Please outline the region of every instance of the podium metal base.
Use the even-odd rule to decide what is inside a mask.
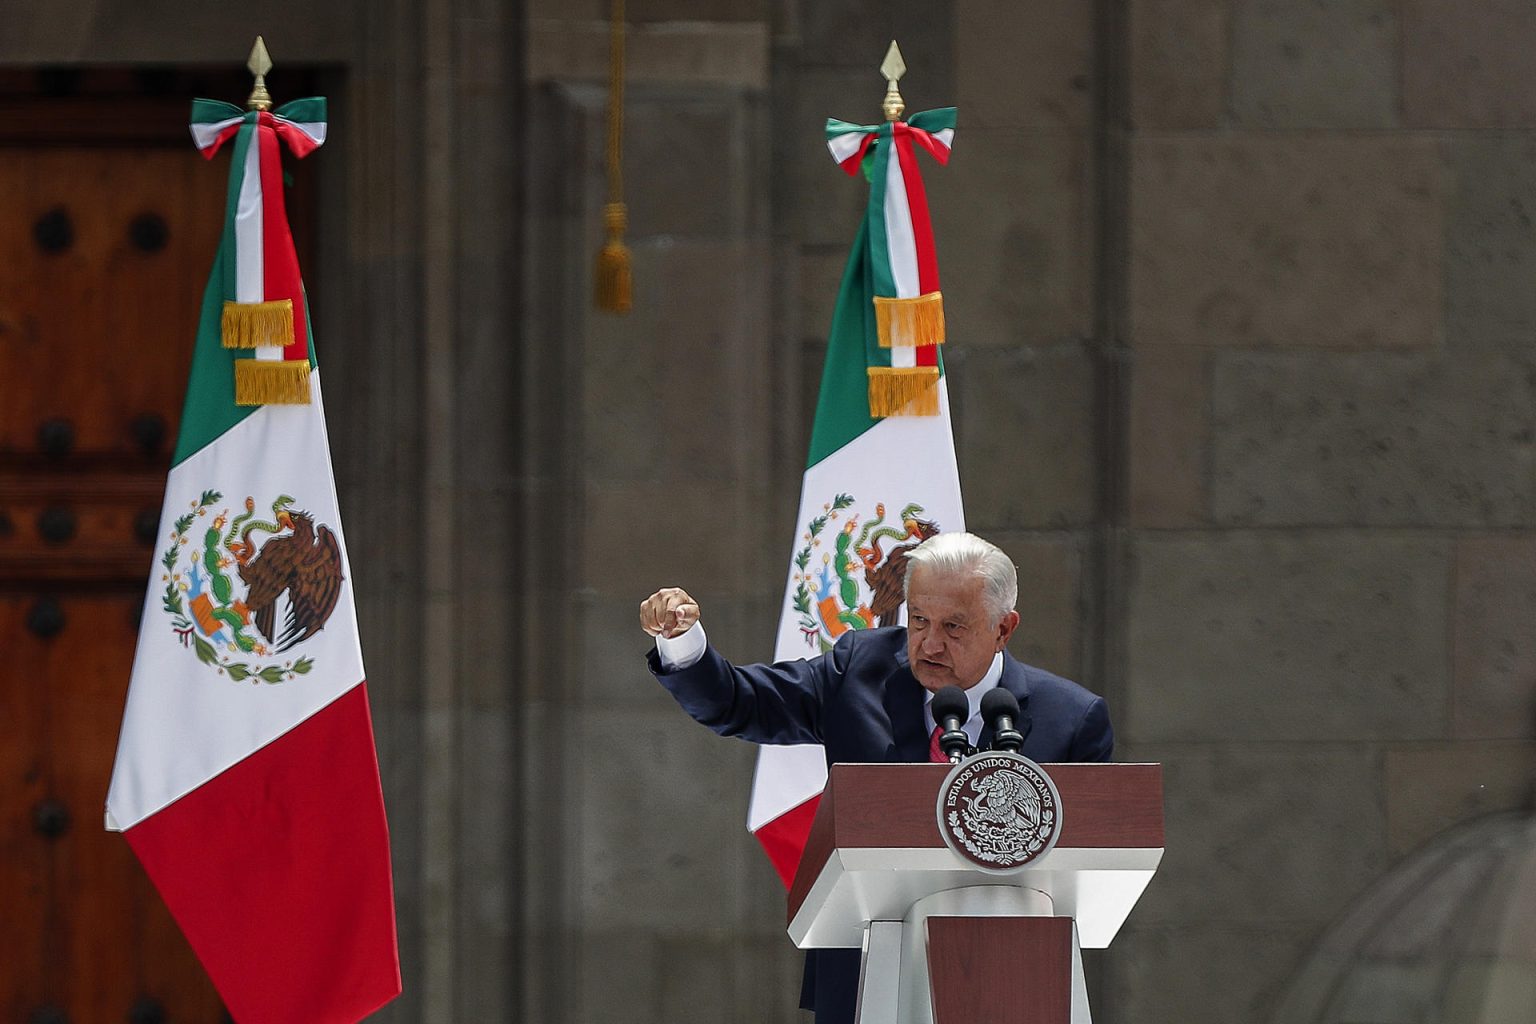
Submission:
[[[1070,918],[1055,918],[1051,898],[1040,890],[1007,885],[983,885],[936,892],[915,902],[902,921],[871,921],[865,928],[856,1024],[947,1024],[948,1019],[983,1019],[944,1011],[955,998],[985,1006],[985,1019],[995,1022],[1028,1021],[1032,1024],[1091,1024],[1078,933]],[[998,919],[1018,920],[1015,936],[1029,932],[1031,941],[1055,942],[1045,931],[1064,936],[1062,921],[1070,932],[1070,967],[1064,962],[1052,967],[1036,956],[1022,956],[992,945]],[[930,919],[943,919],[944,935],[967,935],[969,920],[989,934],[987,946],[959,951],[958,977],[935,978],[931,962],[939,944],[932,941]],[[1052,949],[1065,961],[1067,951],[1058,942]],[[1027,978],[1031,971],[1044,972],[1041,978]],[[991,928],[982,928],[980,919],[990,919]],[[943,997],[935,1000],[935,980]]]

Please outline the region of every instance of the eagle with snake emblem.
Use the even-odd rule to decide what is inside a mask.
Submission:
[[[293,499],[283,496],[273,505],[275,534],[255,550],[237,552],[237,573],[249,589],[244,600],[258,631],[272,644],[273,651],[282,653],[321,630],[338,602],[343,583],[342,552],[336,535],[325,525],[317,526],[309,513],[292,508]],[[286,592],[289,606],[280,626],[277,622],[278,601]],[[247,499],[247,515],[252,514],[252,503]]]

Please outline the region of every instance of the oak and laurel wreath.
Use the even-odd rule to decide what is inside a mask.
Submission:
[[[947,818],[954,837],[977,859],[989,863],[1013,863],[1021,860],[1025,854],[1034,855],[1046,844],[1040,835],[1049,833],[1049,827],[1045,824],[1046,818],[1054,817],[1047,812],[1043,817],[1039,830],[1024,831],[1007,829],[985,823],[966,823],[971,827],[969,832],[961,827],[960,815],[952,810]],[[971,838],[973,834],[990,846],[983,847]]]
[[[300,658],[289,666],[270,665],[257,669],[248,664],[221,657],[214,646],[198,634],[184,608],[176,577],[176,566],[181,547],[188,543],[187,532],[197,517],[222,498],[222,492],[206,489],[193,510],[175,520],[171,540],[160,561],[166,570],[166,587],[162,599],[163,609],[172,616],[172,626],[184,646],[192,646],[200,662],[215,667],[237,682],[252,678],[271,684],[277,684],[308,673],[313,666],[312,658]]]
[[[831,514],[822,514],[812,519],[807,525],[809,530],[806,545],[795,554],[794,561],[802,576],[795,589],[791,607],[801,615],[800,625],[803,630],[816,630],[819,624],[811,614],[810,594],[805,578],[812,551],[817,539],[829,520]],[[855,500],[850,494],[838,493],[830,506],[830,513],[840,512],[854,504]]]

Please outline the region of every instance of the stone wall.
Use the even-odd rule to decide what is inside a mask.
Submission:
[[[606,2],[434,0],[306,6],[274,0],[259,25],[278,61],[330,70],[334,136],[321,155],[320,267],[309,268],[328,395],[394,840],[406,993],[380,1021],[793,1020],[799,960],[782,934],[779,884],[742,826],[754,752],[689,724],[643,672],[634,605],[656,585],[680,582],[706,600],[711,637],[739,659],[767,656],[831,302],[864,195],[825,155],[821,119],[873,120],[884,85],[875,70],[891,35],[904,44],[908,108],[960,107],[954,161],[928,172],[951,334],[947,355],[969,522],[1007,548],[1022,567],[1020,657],[1082,680],[1111,699],[1122,757],[1166,764],[1169,848],[1163,869],[1112,951],[1090,960],[1099,1021],[1260,1021],[1328,921],[1403,855],[1453,823],[1525,800],[1536,764],[1536,359],[1532,359],[1536,109],[1529,67],[1536,17],[1521,6],[1378,0],[1296,5],[1245,0],[632,2],[627,163],[637,310],[620,320],[590,310],[590,264],[600,242]],[[0,63],[226,63],[242,61],[255,26],[218,5],[12,3],[6,4]]]
[[[1527,799],[1536,759],[1536,666],[1528,613],[1536,587],[1532,545],[1536,396],[1529,301],[1532,261],[1529,73],[1508,54],[1536,38],[1536,17],[1524,9],[1425,2],[1298,5],[1220,0],[1128,4],[1126,363],[1129,373],[1123,528],[1124,615],[1117,624],[1122,753],[1167,765],[1169,849],[1164,868],[1111,957],[1111,1004],[1118,1019],[1263,1020],[1322,928],[1404,853],[1458,822]]]

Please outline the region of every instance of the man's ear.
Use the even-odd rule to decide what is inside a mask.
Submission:
[[[1020,622],[1020,614],[1015,610],[1009,610],[1001,619],[998,624],[998,650],[1003,649]]]

